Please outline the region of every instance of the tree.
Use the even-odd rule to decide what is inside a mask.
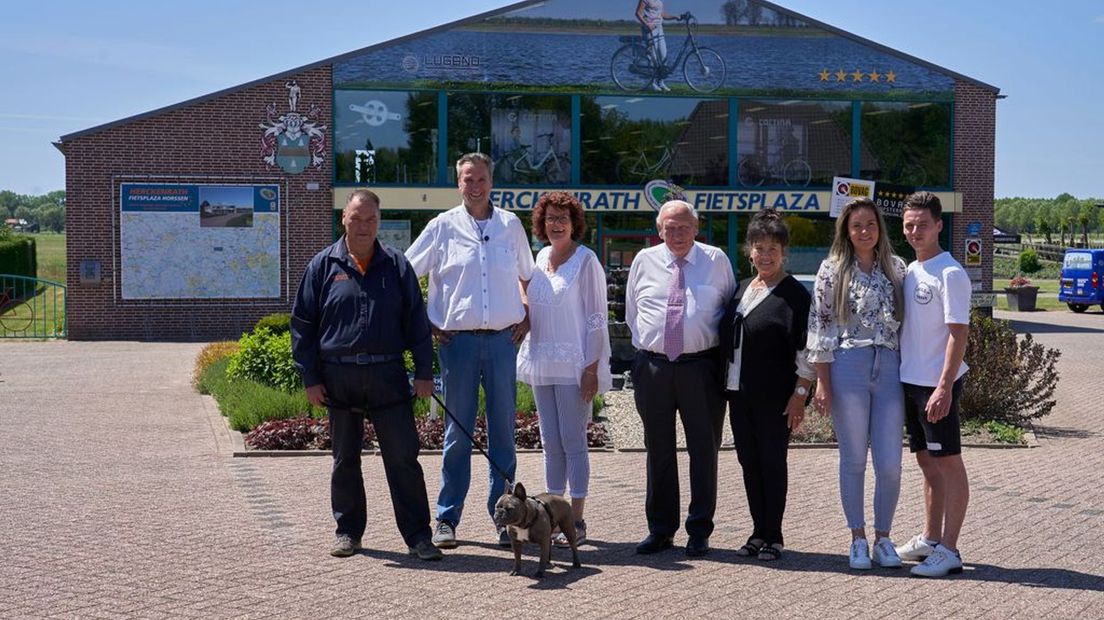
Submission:
[[[1047,244],[1052,244],[1050,223],[1046,218],[1041,215],[1038,215],[1036,221],[1036,229],[1039,234],[1043,235]]]
[[[57,233],[64,231],[65,227],[65,212],[63,208],[59,206],[49,206],[43,208],[38,211],[38,222],[41,227],[45,228]]]

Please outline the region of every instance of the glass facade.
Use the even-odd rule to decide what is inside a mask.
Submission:
[[[382,184],[426,185],[437,182],[438,114],[437,94],[430,91],[338,90],[334,94],[334,142],[335,182],[339,184],[377,185]]]
[[[743,100],[739,104],[737,154],[737,183],[743,187],[775,186],[788,187],[827,187],[835,176],[850,177],[852,164],[852,104],[848,102],[825,102],[794,100],[779,101]]]
[[[680,97],[600,97],[583,96],[580,107],[582,168],[581,179],[584,184],[640,186],[653,179],[663,178],[682,186],[722,186],[728,183],[728,102],[724,99],[704,99]]]
[[[571,165],[570,150],[572,142],[571,96],[469,93],[449,93],[448,98],[448,161],[454,161],[466,152],[479,151],[489,154],[495,161],[494,183],[501,185],[535,185],[546,186],[565,185],[571,182]],[[450,171],[450,180],[455,179],[455,171]]]
[[[949,104],[930,102],[863,102],[861,106],[860,138],[863,145],[861,163],[860,178],[870,179],[908,186],[938,188],[951,186],[951,164],[952,110]]]

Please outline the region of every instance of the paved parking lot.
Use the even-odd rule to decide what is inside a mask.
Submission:
[[[408,559],[393,522],[379,458],[364,462],[370,500],[367,550],[343,561],[326,554],[333,532],[328,507],[328,458],[233,458],[226,430],[188,383],[198,344],[0,342],[0,518],[4,531],[0,568],[0,617],[324,617],[329,616],[552,617],[772,616],[801,617],[1097,617],[1104,615],[1104,564],[1098,552],[1104,523],[1104,432],[1100,371],[1104,366],[1104,316],[1053,311],[1033,314],[999,314],[1062,352],[1058,408],[1038,427],[1039,447],[1031,449],[970,449],[965,455],[974,495],[960,545],[967,568],[963,575],[939,581],[911,580],[905,570],[848,571],[845,554],[849,540],[837,494],[834,450],[793,450],[785,558],[769,565],[735,556],[749,531],[736,454],[721,455],[722,486],[711,555],[689,561],[679,548],[646,559],[633,555],[633,546],[645,534],[643,453],[595,453],[588,516],[590,543],[581,550],[583,569],[567,569],[567,554],[554,552],[558,565],[544,580],[508,576],[512,554],[490,544],[494,530],[479,508],[487,484],[478,477],[458,532],[463,543],[438,564]],[[922,516],[920,474],[907,459],[894,537],[903,540],[919,531]],[[542,486],[541,456],[521,455],[518,477],[532,488]],[[431,499],[436,494],[440,457],[424,456]],[[528,554],[522,569],[531,574],[536,560]]]

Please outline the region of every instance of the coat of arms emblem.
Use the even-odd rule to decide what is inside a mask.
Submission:
[[[284,83],[288,91],[288,111],[279,115],[276,103],[270,103],[266,108],[267,120],[258,126],[264,130],[262,138],[262,159],[268,166],[278,166],[286,172],[292,174],[300,173],[308,167],[321,167],[324,161],[326,144],[324,131],[327,126],[319,124],[316,119],[321,109],[313,103],[305,115],[297,111],[301,90],[295,79]]]

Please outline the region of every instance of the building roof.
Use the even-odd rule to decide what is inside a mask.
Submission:
[[[385,48],[414,39],[474,23],[522,9],[546,4],[548,0],[522,0],[497,9],[479,14],[321,60],[187,100],[61,136],[55,146],[62,150],[64,143],[143,119],[152,117],[276,80],[328,65],[369,52]],[[764,0],[753,0],[767,8],[803,21],[811,25],[879,51],[993,92],[994,96],[999,95],[999,88],[894,49]]]

